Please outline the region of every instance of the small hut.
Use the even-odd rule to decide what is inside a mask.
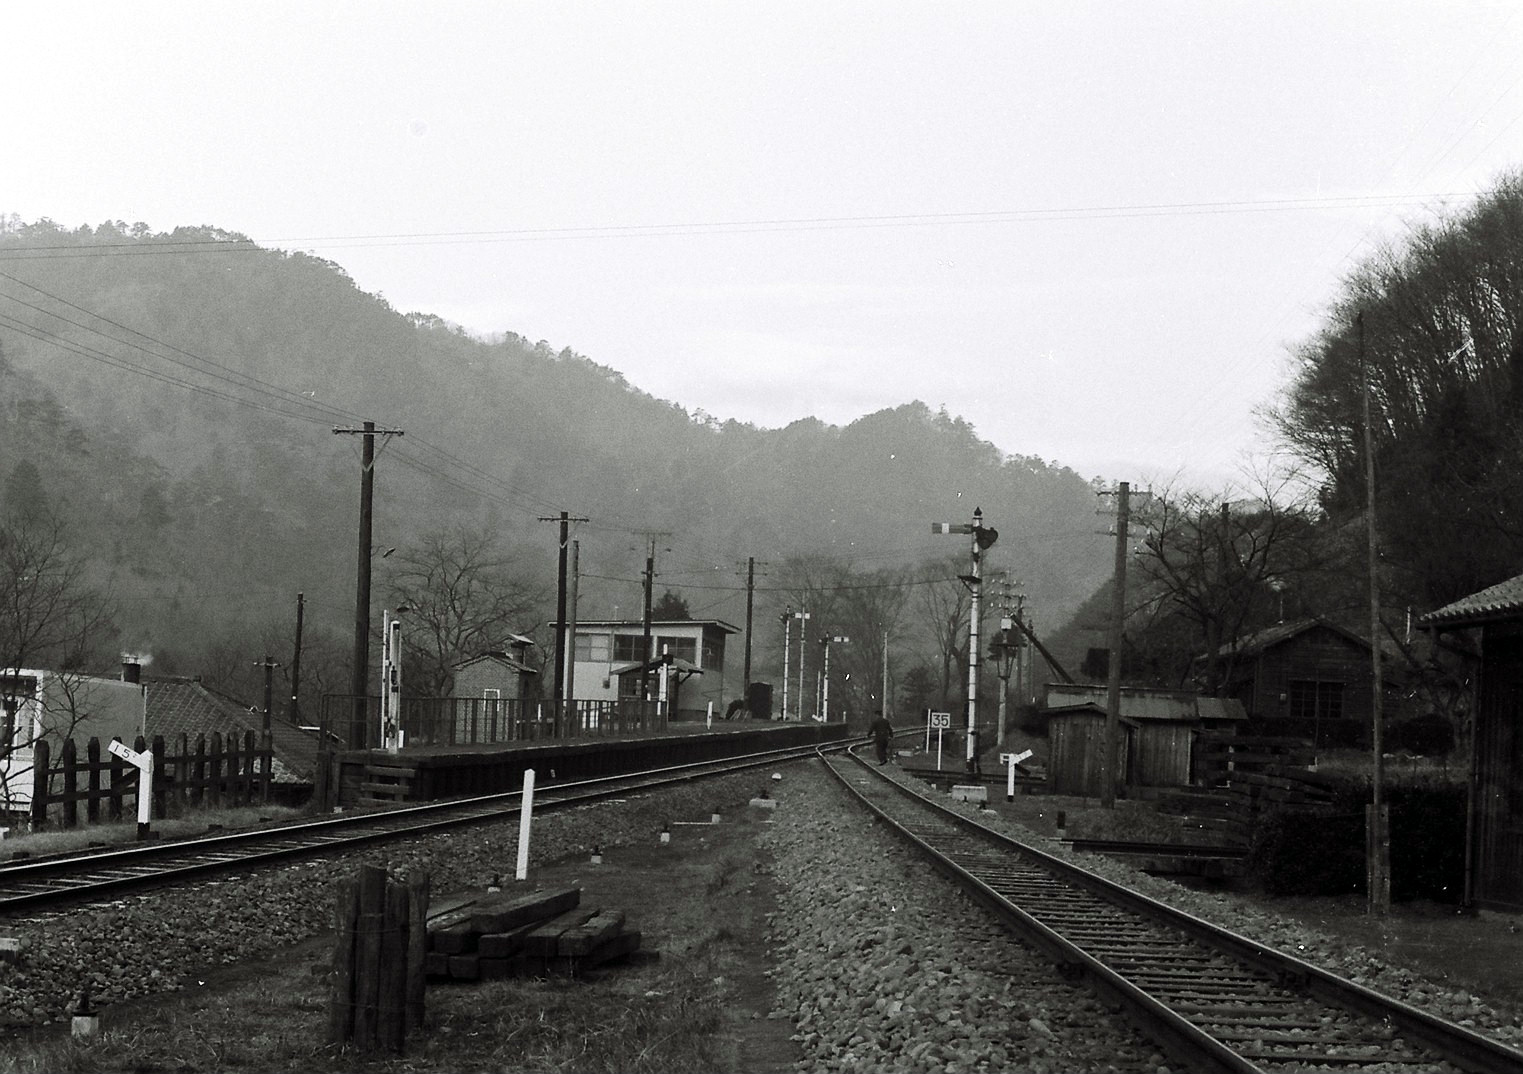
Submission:
[[[1130,787],[1179,787],[1193,784],[1196,772],[1196,740],[1203,734],[1231,733],[1247,717],[1240,703],[1231,699],[1203,698],[1191,693],[1136,687],[1122,687],[1120,703],[1120,733],[1117,739],[1117,781]],[[1048,768],[1052,793],[1091,796],[1101,793],[1108,689],[1105,685],[1049,684],[1046,696],[1050,747]]]

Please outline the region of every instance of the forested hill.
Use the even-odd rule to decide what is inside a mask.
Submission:
[[[773,565],[795,556],[832,556],[869,568],[955,554],[963,544],[929,535],[930,521],[965,521],[977,505],[1003,536],[991,561],[1021,579],[1039,618],[1055,625],[1104,579],[1108,561],[1089,482],[1058,464],[1001,452],[958,418],[914,401],[837,428],[811,419],[774,430],[697,415],[641,392],[609,366],[511,334],[483,342],[427,314],[403,313],[357,287],[339,265],[312,256],[261,249],[234,234],[203,227],[159,234],[118,224],[74,231],[10,220],[0,234],[0,471],[10,497],[42,497],[69,520],[121,597],[120,645],[178,651],[228,630],[288,623],[296,591],[306,592],[313,621],[342,631],[352,612],[360,438],[332,433],[371,420],[406,435],[382,443],[377,466],[375,545],[382,550],[452,523],[491,527],[524,565],[553,586],[555,533],[538,519],[564,510],[591,520],[580,528],[585,615],[636,614],[646,531],[661,531],[661,588],[694,583],[693,614],[743,618],[736,568],[750,555]]]

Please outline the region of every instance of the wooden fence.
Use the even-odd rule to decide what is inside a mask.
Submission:
[[[192,747],[184,733],[176,737],[174,753],[168,750],[163,736],[154,736],[151,745],[138,735],[133,748],[139,752],[152,750],[155,770],[151,816],[161,819],[186,806],[215,808],[267,802],[272,778],[272,749],[267,737],[261,744],[252,731],[245,731],[241,749],[237,737],[214,732],[209,739],[199,735]],[[103,804],[107,821],[121,821],[124,800],[130,798],[137,807],[138,770],[114,754],[106,756],[98,737],[86,742],[83,760],[73,739],[64,739],[55,764],[52,744],[41,738],[33,746],[33,790],[30,811],[32,830],[43,830],[53,818],[66,830],[79,825],[79,803],[84,802],[88,824],[101,822]]]

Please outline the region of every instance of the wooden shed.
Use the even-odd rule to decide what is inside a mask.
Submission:
[[[1240,704],[1232,699],[1200,698],[1196,694],[1136,687],[1121,688],[1120,731],[1117,742],[1118,778],[1124,787],[1179,787],[1192,785],[1196,774],[1195,743],[1200,734],[1229,732],[1247,718]],[[1049,736],[1049,777],[1053,794],[1100,795],[1108,694],[1105,685],[1049,684],[1046,696]]]
[[[1497,909],[1523,912],[1523,578],[1522,574],[1464,598],[1425,616],[1419,624],[1439,634],[1463,634],[1467,643],[1456,647],[1480,654],[1471,760],[1471,803],[1467,839],[1467,903]]]
[[[1261,733],[1309,739],[1316,745],[1367,746],[1371,721],[1371,648],[1367,638],[1320,617],[1279,623],[1219,649],[1217,659],[1223,666],[1222,693],[1238,700]],[[1394,668],[1387,667],[1387,684],[1394,693]]]

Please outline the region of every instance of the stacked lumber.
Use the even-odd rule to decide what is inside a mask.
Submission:
[[[580,908],[581,889],[566,887],[521,893],[505,892],[451,908],[429,918],[425,972],[429,978],[470,981],[522,976],[571,975],[635,953],[640,948],[641,932],[627,927],[624,912]]]

